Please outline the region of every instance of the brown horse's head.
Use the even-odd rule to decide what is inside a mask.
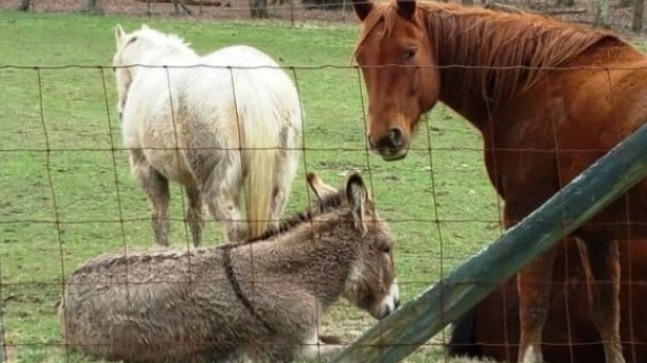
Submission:
[[[395,3],[372,3],[365,0],[354,0],[355,13],[363,24],[363,30],[355,51],[355,59],[361,68],[368,95],[369,123],[367,136],[371,148],[382,156],[384,160],[397,160],[405,157],[409,148],[413,132],[422,114],[430,110],[439,98],[440,78],[427,33],[424,24],[423,17],[417,13],[415,0],[400,0]]]

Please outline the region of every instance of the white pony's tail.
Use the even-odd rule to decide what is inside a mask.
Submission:
[[[248,232],[246,238],[256,238],[266,231],[271,222],[273,198],[273,189],[275,185],[275,177],[276,164],[279,160],[280,132],[281,122],[279,118],[279,113],[272,101],[273,94],[256,91],[261,96],[252,100],[245,97],[244,100],[250,102],[239,107],[240,121],[242,125],[242,138],[244,163],[247,169],[247,176],[244,183],[245,202]],[[239,98],[244,102],[243,97]]]

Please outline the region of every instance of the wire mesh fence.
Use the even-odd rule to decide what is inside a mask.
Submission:
[[[311,260],[275,265],[271,275],[252,274],[248,280],[234,267],[215,277],[194,268],[208,269],[210,265],[195,263],[205,257],[224,267],[226,256],[214,248],[223,245],[223,227],[205,210],[204,245],[210,253],[193,252],[188,215],[190,197],[178,183],[170,183],[169,240],[174,253],[162,248],[139,256],[136,251],[150,249],[153,243],[149,201],[132,176],[123,128],[117,108],[119,98],[110,60],[113,43],[107,41],[97,50],[88,43],[86,51],[103,62],[87,65],[71,64],[80,53],[63,54],[54,65],[39,66],[33,59],[25,65],[12,65],[11,55],[0,67],[0,77],[4,90],[0,107],[2,178],[1,225],[0,288],[4,361],[83,362],[92,360],[71,350],[56,313],[71,274],[88,261],[106,253],[124,251],[130,258],[95,261],[89,271],[99,271],[95,280],[84,284],[93,290],[126,285],[127,295],[141,286],[165,285],[168,291],[188,290],[194,304],[217,317],[219,310],[234,311],[232,320],[249,313],[261,316],[248,329],[259,334],[243,342],[260,352],[294,345],[319,347],[317,342],[276,341],[266,346],[261,331],[274,331],[272,325],[290,321],[292,315],[269,321],[275,315],[256,311],[260,296],[254,293],[259,287],[288,297],[292,291],[281,290],[291,275],[278,274],[314,264]],[[347,65],[349,50],[338,46],[341,32],[307,42],[313,31],[296,40],[301,46],[295,53],[280,51],[293,62],[321,63],[308,52],[330,52],[338,64],[283,67],[295,83],[304,111],[298,169],[284,219],[316,204],[317,197],[306,183],[306,172],[314,172],[333,187],[343,187],[349,172],[360,169],[379,213],[389,225],[396,240],[394,255],[401,301],[411,299],[503,233],[501,200],[488,181],[481,135],[450,109],[440,104],[425,119],[406,159],[397,163],[382,163],[366,144],[367,99],[359,68]],[[579,354],[600,354],[600,341],[588,316],[585,272],[579,264],[579,253],[573,241],[558,253],[550,318],[546,330],[546,349],[560,349],[573,357]],[[509,282],[494,293],[476,316],[482,351],[514,358],[518,328],[518,304],[514,280]],[[621,244],[623,340],[628,343],[628,361],[640,361],[642,345],[640,326],[641,304],[631,299],[644,295],[644,274],[640,264],[641,244]],[[368,314],[342,300],[325,313],[315,308],[319,334],[344,347],[376,322]],[[153,358],[159,351],[204,346],[199,330],[210,328],[199,308],[179,318],[170,330],[186,325],[188,339],[156,341],[152,347],[135,348],[110,333],[93,344],[144,350]],[[444,348],[450,337],[444,332],[425,344],[409,361],[454,362]],[[197,290],[223,285],[232,287],[229,294],[237,303],[224,304],[220,296],[207,307],[199,304]],[[321,208],[295,219],[314,229]],[[94,319],[120,301],[110,301],[87,316]],[[599,154],[605,150],[585,148],[560,152]],[[133,278],[117,268],[122,263],[140,273]],[[31,51],[45,54],[51,42],[44,40]],[[289,31],[268,26],[260,32],[276,31],[275,36],[289,35]],[[550,150],[513,149],[508,152],[554,153]],[[167,99],[175,99],[166,87],[156,91]],[[112,40],[95,28],[87,32]],[[327,286],[309,281],[316,292]],[[173,306],[163,314],[168,317],[180,309]],[[20,56],[20,46],[15,41],[11,50]],[[224,341],[220,346],[243,344],[239,341]],[[288,312],[299,310],[298,304],[290,304]],[[176,145],[171,153],[187,151]],[[590,348],[593,353],[572,353]],[[249,255],[259,257],[251,247]],[[228,67],[226,75],[238,68]]]

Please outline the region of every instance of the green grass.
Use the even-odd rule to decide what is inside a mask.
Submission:
[[[153,244],[146,200],[131,178],[125,151],[105,151],[121,145],[121,135],[115,112],[114,80],[109,69],[71,67],[62,69],[0,68],[0,223],[0,262],[3,323],[11,362],[92,362],[79,354],[67,353],[60,346],[64,341],[58,329],[55,305],[60,297],[63,278],[86,259],[125,245],[144,248]],[[341,184],[343,172],[361,168],[369,181],[381,215],[388,219],[397,240],[396,261],[402,296],[405,302],[449,272],[500,234],[497,199],[485,175],[478,134],[449,110],[439,105],[423,125],[410,154],[403,162],[387,163],[364,151],[344,151],[337,148],[361,149],[365,146],[361,96],[357,70],[326,68],[295,71],[306,112],[305,139],[306,150],[293,189],[287,214],[304,208],[307,202],[303,163],[330,184]],[[113,27],[119,22],[129,31],[142,23],[136,18],[101,17],[0,12],[0,65],[41,66],[68,65],[109,66],[114,47]],[[259,47],[287,66],[348,65],[357,30],[354,26],[302,27],[292,28],[279,23],[190,22],[182,20],[145,20],[150,26],[176,33],[191,42],[198,51],[204,52],[237,42]],[[324,322],[324,331],[343,336],[349,343],[374,322],[373,318],[342,301]],[[444,361],[440,334],[409,358],[410,362]],[[189,244],[186,230],[179,220],[172,223],[172,241],[177,247]],[[181,190],[173,184],[171,217],[177,220],[183,218]],[[207,245],[221,244],[220,225],[210,222],[204,239]]]

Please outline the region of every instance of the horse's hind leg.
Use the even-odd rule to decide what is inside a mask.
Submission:
[[[278,158],[274,178],[274,185],[272,195],[271,218],[276,226],[285,209],[297,169],[299,157],[299,151],[295,149],[298,145],[298,139],[299,135],[292,129],[285,126],[281,132],[281,139],[284,147],[278,151]]]
[[[620,270],[618,241],[611,241],[588,239],[583,241],[578,239],[578,245],[586,275],[592,319],[599,332],[604,348],[606,363],[624,363],[620,335],[620,308],[619,303],[620,281]]]
[[[152,226],[155,238],[155,243],[161,246],[168,246],[169,221],[168,218],[168,207],[170,195],[168,180],[153,168],[145,158],[141,150],[132,150],[130,156],[131,169],[138,185],[147,195],[150,203],[151,219]]]
[[[200,190],[205,198],[209,211],[214,218],[221,222],[224,228],[224,234],[227,242],[234,242],[244,240],[246,235],[246,221],[242,216],[238,207],[239,191],[243,181],[239,154],[234,151],[220,155],[208,154],[191,154],[188,159],[192,160],[191,165],[195,165],[193,173],[200,186]]]
[[[189,204],[187,208],[187,222],[191,232],[193,245],[198,248],[202,243],[202,236],[204,225],[203,215],[202,211],[203,207],[202,196],[199,190],[195,187],[187,187],[185,190],[188,198]]]
[[[520,335],[518,362],[529,363],[543,363],[542,346],[542,332],[548,313],[550,301],[550,296],[552,288],[552,275],[556,251],[554,248],[537,257],[519,272],[517,276],[519,299]]]

